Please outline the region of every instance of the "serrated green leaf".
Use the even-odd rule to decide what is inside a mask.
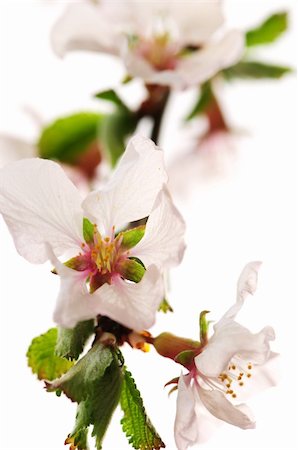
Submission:
[[[255,61],[241,61],[235,65],[223,70],[222,72],[225,78],[229,80],[240,78],[247,78],[260,79],[265,78],[278,79],[287,74],[292,72],[292,68],[273,65],[267,64]]]
[[[145,450],[149,450],[165,448],[165,445],[153,426],[150,421],[146,413],[140,393],[137,388],[133,378],[129,371],[125,370],[121,394],[120,402],[124,415],[121,421],[123,430],[134,449]]]
[[[159,307],[158,311],[165,313],[169,312],[173,312],[174,311],[172,307],[169,303],[165,297],[160,304]]]
[[[77,360],[81,353],[83,352],[85,344],[87,340],[94,332],[94,320],[89,320],[87,321],[80,322],[72,329],[67,329],[60,327],[58,329],[58,337],[56,346],[55,351],[58,356],[72,360]]]
[[[79,404],[75,428],[68,438],[71,443],[71,439],[75,438],[80,441],[80,445],[84,448],[84,438],[88,426],[93,424],[93,430],[92,434],[96,439],[96,446],[98,450],[101,449],[102,440],[114,411],[119,402],[122,382],[122,373],[121,362],[115,350],[102,344],[97,342],[87,354],[73,366],[67,374],[54,382],[46,384],[48,391],[52,391],[58,389],[62,390],[67,397]]]
[[[255,28],[247,31],[246,36],[246,46],[249,47],[253,46],[269,44],[273,42],[279,38],[287,29],[288,25],[288,14],[285,12],[281,12],[272,15],[265,20],[262,24]]]
[[[103,148],[113,168],[114,167],[123,153],[125,149],[126,140],[134,131],[136,127],[137,123],[137,116],[128,110],[122,110],[117,111],[113,114],[107,116],[102,120],[101,136]]]
[[[88,219],[84,217],[83,220],[83,236],[86,243],[89,244],[94,242],[94,226]]]
[[[52,380],[59,377],[64,374],[73,366],[72,362],[60,357],[55,354],[55,349],[58,333],[57,328],[52,328],[45,333],[33,339],[28,349],[27,354],[28,364],[31,368],[33,373],[37,375],[38,379],[43,380]]]
[[[99,99],[108,101],[112,103],[117,106],[117,107],[126,111],[129,111],[128,107],[125,104],[115,91],[112,89],[108,89],[110,90],[103,91],[96,94],[95,93],[95,97]]]
[[[197,101],[193,108],[189,114],[186,118],[187,122],[188,121],[199,115],[204,113],[212,101],[213,99],[213,95],[211,85],[208,81],[201,86],[199,96]]]
[[[143,237],[145,232],[145,225],[141,225],[139,226],[120,233],[121,237],[122,237],[121,246],[124,249],[130,249],[136,246],[140,241]]]
[[[43,129],[37,144],[39,152],[39,156],[46,159],[53,159],[58,161],[72,164],[76,162],[78,157],[87,150],[88,150],[90,145],[97,139],[99,133],[101,120],[104,117],[100,114],[89,112],[82,112],[56,120],[52,123]]]

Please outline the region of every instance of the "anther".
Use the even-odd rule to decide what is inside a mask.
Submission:
[[[232,395],[233,398],[236,398],[237,396],[234,392]]]

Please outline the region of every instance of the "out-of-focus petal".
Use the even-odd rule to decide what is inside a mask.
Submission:
[[[241,58],[244,47],[244,37],[242,32],[235,30],[233,30],[225,34],[226,35],[220,40],[209,44],[190,55],[180,60],[176,70],[177,74],[179,74],[181,79],[181,85],[185,87],[201,83],[207,80],[221,70],[234,64]]]
[[[0,134],[0,166],[20,159],[27,158],[31,158],[37,155],[37,150],[35,146],[31,143],[23,139],[18,138],[5,134]]]
[[[165,269],[177,265],[181,262],[185,249],[185,245],[183,237],[185,232],[185,224],[183,218],[175,207],[168,191],[164,188],[158,196],[155,204],[146,225],[145,235],[133,250],[133,255],[141,259],[145,266],[154,264]]]
[[[136,136],[131,139],[123,156],[110,181],[104,190],[94,192],[88,195],[83,204],[83,208],[88,216],[93,220],[102,228],[105,233],[109,234],[114,225],[116,230],[130,222],[144,218],[150,214],[157,196],[167,178],[164,166],[162,151],[149,139],[140,136]]]
[[[85,2],[87,3],[72,4],[67,7],[64,13],[56,23],[52,29],[51,38],[52,46],[56,54],[61,57],[70,51],[79,50],[96,51],[117,54],[121,45],[121,37],[120,30],[117,30],[107,14],[100,8],[94,4]]]
[[[44,263],[48,258],[45,243],[49,243],[57,255],[72,249],[79,250],[83,241],[82,232],[82,222],[83,218],[80,194],[57,163],[36,158],[17,161],[6,166],[0,170],[0,210],[14,239],[17,250],[24,258],[33,263]]]

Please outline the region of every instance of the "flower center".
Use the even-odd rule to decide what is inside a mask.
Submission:
[[[251,371],[253,368],[252,363],[249,362],[245,364],[240,359],[236,357],[230,363],[227,371],[221,373],[218,378],[225,389],[225,393],[232,396],[233,399],[237,397],[236,389],[244,386],[247,381],[251,379],[252,375]]]
[[[102,275],[111,274],[116,271],[117,263],[122,259],[126,258],[128,252],[121,252],[121,243],[122,239],[119,234],[116,238],[112,237],[107,237],[103,238],[95,226],[94,233],[94,244],[91,250],[91,259],[95,264],[98,270]]]

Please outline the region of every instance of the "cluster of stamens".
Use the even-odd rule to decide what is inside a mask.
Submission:
[[[235,385],[242,387],[244,386],[244,378],[250,379],[252,376],[251,372],[252,368],[252,364],[249,362],[245,368],[238,366],[234,363],[229,364],[227,372],[223,372],[218,376],[219,380],[223,383],[226,388],[225,393],[232,396],[232,398],[236,398],[237,396],[235,389]],[[234,389],[230,389],[233,387]]]
[[[119,250],[121,245],[122,237],[123,236],[119,235],[114,239],[114,228],[112,231],[112,237],[107,237],[103,238],[98,230],[95,225],[94,234],[94,244],[91,250],[91,257],[95,264],[99,272],[104,275],[108,273],[112,273],[119,258]]]

